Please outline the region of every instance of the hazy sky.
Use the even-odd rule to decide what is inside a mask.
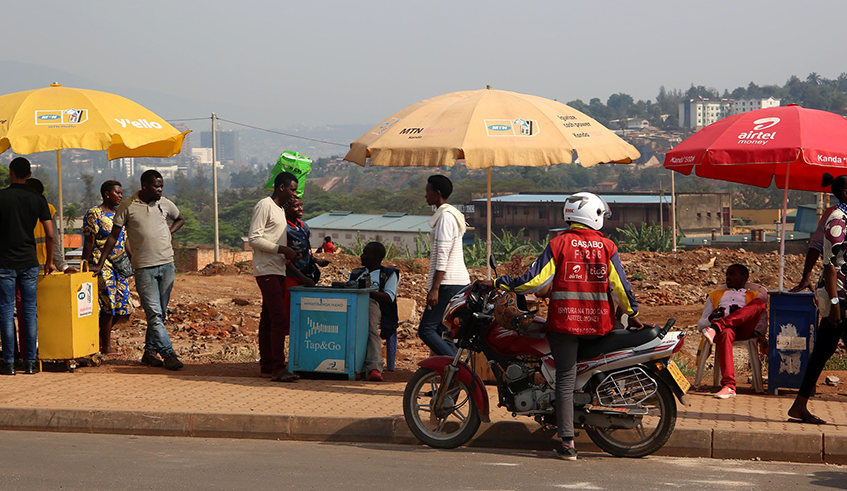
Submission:
[[[2,60],[25,62],[69,72],[114,88],[141,88],[210,103],[207,111],[199,114],[175,114],[159,109],[165,118],[205,117],[214,110],[222,117],[253,124],[281,128],[299,124],[374,124],[411,103],[447,92],[483,88],[489,83],[495,88],[533,94],[564,101],[597,97],[605,101],[613,92],[625,92],[637,99],[655,99],[659,87],[687,89],[692,83],[729,90],[750,83],[782,85],[792,73],[804,78],[812,71],[831,79],[847,71],[847,40],[845,34],[847,2],[839,1],[599,1],[317,1],[159,1],[125,2],[80,0],[38,2],[18,0],[4,7]]]

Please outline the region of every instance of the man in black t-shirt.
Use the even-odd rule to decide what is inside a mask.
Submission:
[[[17,282],[21,295],[22,311],[17,315],[24,320],[23,335],[25,350],[23,354],[25,373],[37,373],[36,354],[37,326],[36,313],[36,291],[39,266],[33,229],[39,220],[44,228],[46,250],[52,251],[54,246],[52,219],[46,199],[31,192],[26,185],[26,181],[31,175],[31,166],[27,159],[18,156],[10,164],[10,186],[0,191],[0,273],[0,340],[2,344],[2,361],[0,365],[0,375],[14,375],[14,344],[15,332],[14,319],[15,287]],[[55,270],[52,255],[48,254],[44,268],[47,274]]]

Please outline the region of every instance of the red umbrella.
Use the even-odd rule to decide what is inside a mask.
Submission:
[[[774,180],[778,187],[786,190],[784,197],[782,233],[780,248],[780,291],[783,287],[785,223],[788,199],[787,190],[792,189],[821,192],[827,190],[820,184],[824,172],[836,175],[847,174],[847,119],[834,113],[804,108],[793,104],[783,107],[761,109],[721,119],[691,136],[665,155],[664,167],[688,175],[694,170],[698,176],[768,188]]]

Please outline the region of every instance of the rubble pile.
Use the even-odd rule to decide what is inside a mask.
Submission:
[[[750,281],[760,284],[770,290],[777,289],[779,285],[779,253],[755,254],[742,250],[702,248],[674,253],[639,252],[621,253],[622,262],[628,278],[632,283],[636,298],[645,305],[676,305],[701,304],[709,291],[724,283],[726,270],[729,265],[737,263],[746,266],[750,272]],[[800,255],[785,255],[785,275],[784,286],[789,289],[799,282],[805,258]],[[812,278],[816,278],[820,270],[819,265]]]
[[[245,271],[234,265],[227,264],[220,262],[213,262],[201,270],[196,273],[202,276],[229,275],[236,275]],[[247,271],[250,273],[253,271]]]

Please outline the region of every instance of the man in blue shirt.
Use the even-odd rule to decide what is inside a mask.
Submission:
[[[321,273],[317,266],[324,267],[330,264],[328,260],[315,258],[311,252],[310,236],[311,234],[309,226],[301,220],[303,213],[303,204],[301,199],[295,197],[284,207],[287,223],[287,246],[301,254],[301,259],[286,264],[286,272],[287,288],[303,285],[309,287],[315,286],[319,279]]]
[[[389,339],[395,334],[398,324],[398,317],[396,296],[399,279],[399,271],[395,268],[380,265],[386,254],[385,247],[379,242],[371,242],[366,244],[360,257],[363,267],[354,269],[351,273],[350,280],[355,281],[369,277],[372,285],[378,285],[378,291],[370,292],[369,313],[369,328],[368,345],[365,360],[364,370],[369,381],[383,381],[382,339]]]

